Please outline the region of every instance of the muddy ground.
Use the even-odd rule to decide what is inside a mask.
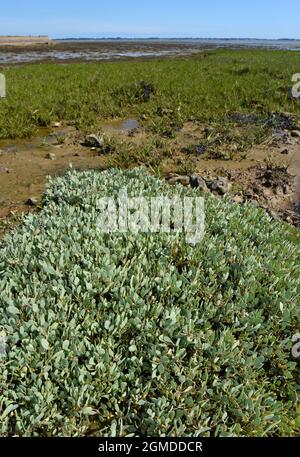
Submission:
[[[160,40],[156,39],[137,40],[115,39],[109,39],[105,40],[63,40],[45,41],[49,44],[40,44],[36,43],[28,45],[25,41],[19,44],[10,45],[0,44],[0,66],[15,65],[22,64],[28,62],[53,62],[60,63],[89,61],[140,60],[146,60],[161,57],[174,57],[178,58],[192,55],[197,52],[222,48],[228,48],[241,49],[250,48],[273,49],[287,49],[300,50],[300,41],[258,40],[212,40],[198,39],[200,40],[187,39],[183,40],[173,39]]]
[[[180,177],[186,184],[186,178],[196,174],[208,183],[212,183],[220,178],[225,179],[227,188],[220,194],[228,194],[237,203],[242,204],[248,200],[268,211],[275,218],[280,218],[293,225],[300,226],[299,208],[300,198],[300,137],[289,132],[283,138],[271,137],[263,144],[251,148],[242,157],[238,154],[230,160],[211,159],[197,149],[193,150],[193,145],[201,143],[207,127],[197,122],[187,122],[175,138],[168,140],[168,146],[172,153],[167,155],[161,163],[160,172],[166,179]],[[48,176],[60,176],[71,166],[79,170],[93,169],[102,170],[118,162],[118,150],[109,152],[107,145],[118,142],[132,149],[140,150],[149,139],[149,132],[134,119],[105,122],[101,124],[101,137],[106,144],[106,149],[85,144],[85,137],[73,127],[57,124],[50,129],[41,130],[38,136],[29,140],[0,140],[0,235],[15,225],[23,213],[36,211],[42,202],[42,198]]]
[[[73,62],[108,60],[132,60],[140,59],[145,60],[160,57],[182,57],[193,54],[205,49],[210,49],[215,46],[203,43],[191,42],[148,40],[137,41],[133,40],[127,41],[126,40],[80,41],[55,41],[47,45],[42,45],[27,46],[23,44],[19,46],[16,45],[10,46],[0,44],[0,66],[20,64],[27,62],[54,62],[64,63],[72,61]]]

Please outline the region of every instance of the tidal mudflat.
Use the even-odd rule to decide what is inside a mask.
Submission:
[[[67,62],[94,61],[121,60],[146,59],[192,55],[204,47],[198,43],[181,42],[155,41],[148,40],[138,41],[115,40],[111,41],[107,40],[86,40],[82,41],[78,40],[69,41],[65,40],[57,40],[48,46],[42,45],[25,45],[15,46],[0,45],[0,65],[17,64],[35,62]]]
[[[300,51],[300,40],[228,40],[182,39],[162,40],[158,39],[136,40],[52,40],[44,38],[44,43],[39,43],[38,39],[30,44],[30,41],[16,42],[12,45],[0,41],[0,65],[8,65],[35,62],[76,62],[101,61],[114,60],[112,61],[135,59],[147,59],[182,56],[190,56],[200,51],[211,49],[227,48],[236,49],[244,49],[251,48],[281,50],[289,50]]]

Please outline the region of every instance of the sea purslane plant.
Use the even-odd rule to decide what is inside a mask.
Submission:
[[[0,247],[0,332],[6,335],[6,354],[0,357],[0,436],[81,436],[94,434],[100,436],[258,436],[291,435],[295,433],[296,422],[298,361],[292,358],[292,336],[299,331],[299,238],[290,233],[287,225],[273,220],[261,210],[248,203],[242,206],[232,202],[229,198],[220,199],[211,195],[205,196],[206,230],[204,239],[194,246],[187,244],[181,234],[114,233],[104,234],[96,228],[98,197],[116,194],[125,186],[132,195],[200,195],[200,191],[177,186],[173,187],[139,169],[124,171],[113,169],[101,173],[69,171],[64,177],[50,180],[45,196],[44,207],[39,213],[27,216],[21,226],[2,240]]]

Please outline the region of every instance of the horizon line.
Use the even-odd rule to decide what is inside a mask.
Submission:
[[[262,38],[254,37],[256,38],[246,37],[242,38],[238,37],[228,37],[230,38],[222,37],[194,37],[188,36],[184,37],[172,36],[167,37],[151,36],[146,37],[139,37],[139,39],[153,39],[157,40],[170,39],[176,39],[183,40],[188,39],[211,40],[254,40],[283,41],[299,41],[300,38]],[[91,39],[95,39],[99,40],[103,39],[108,39],[121,40],[126,39],[133,40],[138,38],[136,37],[122,37],[118,36],[110,37],[106,36],[98,37],[88,37],[84,36],[78,37],[74,37],[70,36],[70,37],[61,38],[57,37],[52,39],[87,39],[85,40]]]
[[[29,38],[27,37],[36,38],[47,37],[56,40],[135,40],[139,39],[144,40],[225,40],[223,41],[236,40],[244,41],[248,40],[261,41],[300,41],[300,37],[298,38],[292,38],[280,37],[276,38],[248,37],[206,37],[196,36],[198,37],[190,36],[168,36],[164,37],[158,36],[147,36],[139,37],[125,36],[123,37],[118,35],[112,36],[103,36],[99,37],[95,36],[77,36],[57,37],[45,34],[38,34],[18,35],[13,34],[9,35],[0,35],[0,38],[20,37]]]

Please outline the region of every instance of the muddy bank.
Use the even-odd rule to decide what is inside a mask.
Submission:
[[[67,140],[67,144],[60,144],[62,136],[65,137],[70,134],[70,130],[67,129],[62,132],[58,132],[53,135],[49,132],[43,132],[45,135],[34,138],[27,142],[21,141],[0,141],[0,236],[9,224],[14,222],[19,214],[34,211],[41,203],[48,176],[59,176],[65,173],[68,167],[72,166],[77,169],[102,169],[104,166],[102,158],[88,149],[72,144],[72,140]],[[72,131],[73,139],[76,134]],[[30,200],[35,203],[30,204]]]
[[[196,39],[156,39],[134,40],[119,39],[111,40],[63,40],[47,41],[46,38],[44,43],[35,42],[34,45],[20,41],[16,41],[13,46],[0,42],[0,65],[6,65],[19,64],[33,62],[69,62],[92,61],[122,60],[141,59],[148,59],[160,57],[177,57],[191,55],[204,50],[210,50],[220,48],[230,48],[234,49],[249,48],[274,49],[300,50],[300,40],[238,40]],[[45,42],[50,45],[45,46]]]
[[[103,170],[121,161],[119,166],[128,166],[121,155],[127,150],[134,154],[139,154],[147,145],[151,136],[140,120],[129,118],[101,122],[98,133],[86,137],[73,127],[57,124],[50,129],[41,129],[37,137],[24,141],[0,140],[0,221],[2,221],[2,234],[10,219],[14,220],[19,214],[35,210],[41,203],[48,175],[57,176],[62,175],[70,165],[78,170],[95,169]],[[235,202],[242,204],[249,200],[263,208],[273,216],[278,217],[298,227],[300,220],[298,211],[300,200],[300,138],[290,136],[270,139],[267,143],[251,148],[243,159],[238,155],[230,160],[213,159],[190,147],[202,139],[207,127],[195,122],[189,122],[184,125],[175,139],[166,140],[165,145],[173,151],[169,154],[162,153],[160,168],[162,175],[170,179],[194,186],[195,176],[205,181],[205,186],[215,194],[229,194]],[[144,165],[152,169],[151,161],[139,162],[139,156],[134,156],[134,166]],[[150,153],[154,157],[157,152],[155,148]],[[187,166],[191,173],[183,173]]]
[[[34,62],[67,62],[121,60],[145,58],[186,56],[199,52],[203,47],[193,43],[149,41],[103,41],[54,41],[51,46],[37,45],[33,48],[30,46],[0,46],[0,65],[7,65]]]

